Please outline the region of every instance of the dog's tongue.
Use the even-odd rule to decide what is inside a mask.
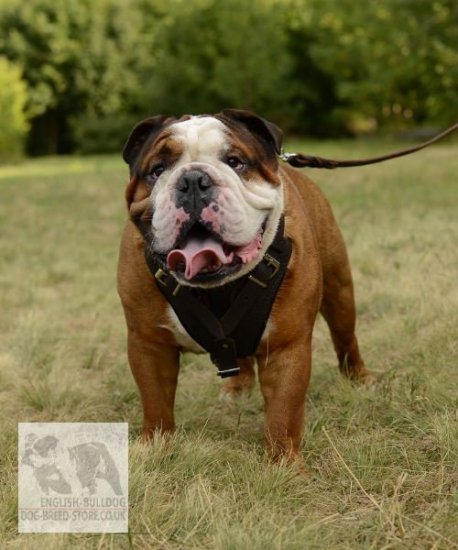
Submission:
[[[170,252],[167,257],[167,265],[169,269],[176,270],[178,264],[183,263],[185,268],[184,273],[186,279],[191,279],[196,275],[206,269],[216,269],[222,264],[230,263],[233,259],[233,251],[228,255],[226,255],[220,242],[210,235],[203,236],[193,236],[189,238],[181,249],[175,249]]]

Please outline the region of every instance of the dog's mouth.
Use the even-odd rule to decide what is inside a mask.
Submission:
[[[223,241],[220,235],[214,232],[211,228],[196,222],[179,240],[174,247],[166,256],[167,267],[185,280],[195,282],[204,282],[218,280],[237,272],[243,265],[255,259],[258,255],[262,245],[263,226],[261,227],[250,242],[241,246],[234,246]]]

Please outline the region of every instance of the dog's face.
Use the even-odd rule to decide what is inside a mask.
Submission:
[[[281,131],[270,123],[246,111],[226,110],[214,116],[185,116],[178,120],[162,117],[153,117],[136,126],[124,148],[124,157],[131,167],[131,179],[127,191],[127,197],[132,217],[148,241],[152,251],[183,284],[207,287],[218,286],[244,275],[258,263],[273,240],[283,208],[283,191],[277,172],[278,165],[276,156],[281,146]]]

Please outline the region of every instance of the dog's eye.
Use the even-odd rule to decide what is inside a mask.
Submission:
[[[154,166],[151,171],[146,175],[147,179],[151,182],[155,182],[159,177],[165,170],[165,166],[163,164],[159,164],[155,166]]]
[[[244,168],[245,164],[241,159],[235,156],[231,156],[226,159],[226,163],[233,169],[236,170],[240,170]]]

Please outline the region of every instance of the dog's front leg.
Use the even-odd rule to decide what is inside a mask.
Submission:
[[[128,353],[130,366],[140,392],[143,408],[144,422],[143,420],[142,438],[146,440],[150,439],[156,430],[162,433],[173,431],[175,427],[173,410],[179,369],[179,353],[178,348],[155,344],[147,338],[134,330],[129,330],[128,337]]]
[[[311,337],[308,338],[278,349],[271,353],[266,357],[259,358],[259,376],[261,388],[265,403],[265,441],[266,449],[272,460],[276,461],[284,457],[291,462],[298,458],[303,428],[305,399],[310,376],[311,362]]]

